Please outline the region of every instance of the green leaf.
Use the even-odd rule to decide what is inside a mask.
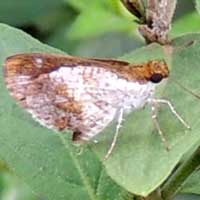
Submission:
[[[1,199],[2,200],[6,200],[14,198],[16,200],[38,200],[38,196],[34,195],[34,194],[27,185],[17,179],[14,175],[4,171],[3,174],[1,171],[0,178],[1,178],[3,182],[1,185],[1,190],[2,190],[0,195]]]
[[[133,51],[133,49],[135,49],[143,45],[143,43],[135,38],[133,37],[135,36],[131,35],[120,33],[109,33],[111,34],[106,34],[102,36],[87,40],[83,42],[83,41],[76,46],[76,50],[73,52],[75,55],[79,55],[83,57],[93,57],[112,58],[116,58],[127,52]]]
[[[199,200],[199,195],[187,194],[182,194],[184,195],[179,195],[174,198],[173,200]]]
[[[118,11],[118,7],[120,4],[121,3],[117,0],[100,0],[102,1],[96,0],[91,1],[89,0],[83,0],[79,1],[73,0],[66,0],[66,2],[76,9],[80,11],[82,11],[86,10],[90,7],[94,7],[93,8],[100,6],[104,7],[105,9],[109,9],[113,11]]]
[[[82,149],[72,146],[70,133],[64,135],[56,133],[41,126],[33,120],[27,112],[17,106],[15,101],[9,95],[4,83],[2,71],[1,69],[0,82],[0,100],[0,115],[1,113],[0,124],[1,128],[0,135],[0,156],[11,170],[32,189],[35,194],[45,199],[52,200],[56,199],[63,200],[69,199],[77,200],[81,199],[86,200],[99,200],[104,199],[109,200],[111,199],[122,200],[127,193],[114,183],[106,174],[100,162],[92,151],[86,147]],[[0,57],[1,67],[7,57],[19,53],[43,52],[56,53],[64,53],[60,51],[39,42],[21,31],[2,24],[0,24],[0,47],[1,45]]]
[[[83,39],[91,37],[94,37],[107,32],[120,31],[128,31],[133,30],[135,25],[132,21],[128,21],[127,19],[117,15],[113,12],[112,12],[108,9],[106,9],[100,5],[96,4],[93,6],[91,6],[86,9],[82,12],[81,13],[74,22],[71,28],[68,33],[68,36],[72,39]]]
[[[191,175],[183,186],[181,190],[182,193],[186,193],[199,194],[200,196],[200,181],[199,183],[200,177],[200,171],[198,170]]]
[[[5,1],[1,1],[0,4],[0,16],[1,22],[19,26],[29,22],[29,23],[34,21],[40,19],[40,17],[47,15],[55,11],[55,10],[59,10],[62,6],[64,1],[60,0],[42,0],[44,1],[36,0],[21,0],[19,1],[7,0]],[[12,17],[14,13],[16,17]]]
[[[192,12],[182,17],[174,22],[172,26],[172,31],[170,33],[171,37],[176,37],[184,34],[189,33],[199,32],[200,30],[200,17],[196,12]]]
[[[170,64],[170,76],[165,89],[160,92],[161,97],[169,99],[174,104],[176,109],[189,124],[191,126],[191,130],[186,129],[170,111],[168,107],[164,105],[160,106],[160,111],[158,114],[159,123],[171,147],[170,151],[166,151],[162,143],[157,131],[154,126],[151,119],[151,114],[149,106],[142,110],[132,113],[126,117],[118,140],[112,156],[105,162],[105,166],[108,173],[117,183],[125,188],[129,191],[135,194],[146,196],[154,190],[165,181],[185,153],[195,144],[199,142],[200,136],[199,132],[200,128],[199,116],[200,110],[200,101],[196,98],[184,90],[173,81],[173,79],[179,82],[180,84],[198,94],[200,89],[199,78],[200,64],[200,34],[192,34],[187,36],[174,39],[172,47],[163,47],[153,44],[145,48],[140,49],[124,57],[122,59],[140,63],[150,59],[165,59]],[[113,135],[115,131],[115,126],[111,126],[109,130],[99,136],[101,142],[92,147],[98,153],[100,157],[104,156],[112,141]]]
[[[196,1],[196,8],[199,14],[200,14],[200,0],[196,0],[195,3]]]
[[[70,4],[71,6],[80,11],[83,11],[87,9],[88,7],[93,6],[97,6],[101,4],[101,2],[97,0],[89,1],[91,0],[84,0],[80,1],[72,0],[66,0],[66,3]]]
[[[121,58],[138,64],[147,60],[166,58],[171,68],[170,77],[164,90],[164,84],[159,94],[173,102],[177,110],[189,124],[193,130],[187,130],[172,114],[166,106],[161,106],[159,114],[159,122],[165,135],[171,146],[171,150],[168,153],[163,146],[157,133],[151,121],[150,110],[148,106],[143,110],[131,114],[125,118],[124,124],[115,149],[112,155],[104,164],[109,175],[120,185],[130,192],[141,195],[146,196],[161,184],[170,174],[185,153],[195,144],[200,140],[199,128],[199,122],[200,102],[194,97],[178,86],[173,80],[174,78],[185,87],[189,88],[194,92],[198,93],[200,89],[199,81],[200,45],[200,34],[192,34],[187,36],[178,38],[173,41],[173,47],[163,47],[154,44],[136,51]],[[44,196],[48,199],[65,199],[70,196],[72,200],[81,199],[123,199],[127,192],[122,190],[109,179],[96,156],[103,158],[111,143],[115,128],[114,124],[108,128],[98,137],[99,143],[94,145],[90,144],[90,148],[84,148],[80,156],[79,150],[71,145],[70,134],[61,135],[42,127],[31,119],[30,115],[17,106],[14,100],[9,96],[4,84],[2,75],[1,74],[0,112],[1,116],[0,121],[1,130],[0,135],[0,157],[4,159],[13,172],[28,184],[35,193]],[[1,47],[0,58],[2,65],[6,57],[17,53],[26,52],[38,52],[61,53],[62,52],[41,43],[20,31],[4,25],[0,25],[0,45]],[[92,154],[91,147],[96,153]]]

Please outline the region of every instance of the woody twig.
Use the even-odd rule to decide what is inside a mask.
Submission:
[[[147,43],[149,43],[156,42],[165,45],[163,44],[168,44],[170,41],[168,37],[168,34],[171,28],[171,24],[175,9],[177,0],[126,0],[122,0],[122,2],[128,9],[128,10],[138,18],[140,23],[139,30],[139,31],[145,39]]]

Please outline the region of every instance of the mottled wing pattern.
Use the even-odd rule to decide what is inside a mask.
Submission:
[[[78,58],[74,57],[44,54],[22,54],[7,58],[5,65],[5,77],[6,85],[13,97],[19,101],[21,105],[29,111],[35,119],[45,126],[60,131],[64,131],[68,129],[73,131],[73,140],[78,142],[89,140],[100,132],[119,114],[119,110],[129,112],[143,107],[154,94],[155,84],[159,83],[162,79],[168,77],[169,71],[165,62],[161,61],[150,61],[143,64],[133,65],[123,61],[111,60],[90,59]]]
[[[62,131],[69,129],[74,131],[73,140],[76,141],[88,140],[104,129],[113,119],[117,113],[120,102],[123,97],[121,92],[116,93],[117,86],[116,82],[118,78],[117,75],[104,68],[95,65],[89,66],[86,64],[76,63],[61,59],[52,65],[48,57],[42,56],[39,54],[31,54],[28,56],[15,56],[7,59],[5,66],[6,87],[10,90],[12,96],[16,98],[24,108],[28,110],[36,120],[46,127]]]

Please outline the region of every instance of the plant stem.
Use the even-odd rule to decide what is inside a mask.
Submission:
[[[173,16],[175,11],[177,0],[147,0],[147,7],[145,12],[146,14],[146,23],[141,25],[139,28],[139,31],[145,39],[147,43],[151,43],[156,42],[165,45],[170,43],[170,41],[168,37],[168,34],[171,28],[171,24]]]
[[[162,196],[164,200],[171,200],[179,191],[184,184],[187,179],[200,165],[200,147],[199,147],[188,160],[185,161],[175,172],[167,181],[164,185],[162,191]]]

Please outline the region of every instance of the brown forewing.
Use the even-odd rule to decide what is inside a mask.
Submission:
[[[30,54],[21,54],[12,56],[8,58],[5,63],[5,77],[11,77],[17,75],[28,75],[34,78],[43,73],[48,73],[57,69],[62,66],[63,67],[75,67],[79,65],[95,67],[106,68],[115,73],[121,78],[124,78],[130,81],[137,81],[144,82],[149,81],[154,73],[161,73],[165,79],[167,76],[168,78],[169,72],[167,65],[164,61],[154,60],[156,61],[151,61],[141,64],[131,64],[127,62],[123,61],[114,60],[96,59],[91,59],[83,58],[68,56],[57,55],[45,54],[34,53]],[[42,63],[38,62],[41,61]]]

